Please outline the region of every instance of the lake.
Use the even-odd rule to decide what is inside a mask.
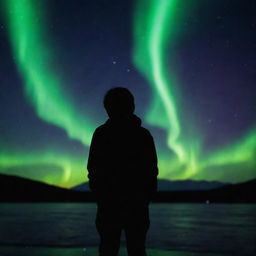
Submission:
[[[256,255],[256,204],[190,204],[182,203],[178,204],[160,203],[152,203],[150,207],[151,224],[147,239],[147,248],[167,250],[194,252],[210,254],[252,256]],[[94,225],[96,209],[96,204],[92,203],[0,203],[0,246],[28,246],[51,247],[94,247],[98,245],[99,238]],[[125,246],[125,239],[122,235],[122,245]]]

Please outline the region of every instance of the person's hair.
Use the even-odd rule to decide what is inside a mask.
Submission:
[[[128,116],[134,113],[135,107],[134,102],[134,98],[131,92],[127,89],[123,87],[116,87],[111,89],[105,94],[104,101],[104,106],[110,118],[116,118]]]

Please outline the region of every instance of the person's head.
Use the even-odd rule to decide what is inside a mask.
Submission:
[[[104,100],[104,106],[109,117],[112,118],[122,118],[127,116],[132,115],[135,109],[134,100],[134,98],[132,94],[128,89],[121,87],[111,88],[105,95]]]

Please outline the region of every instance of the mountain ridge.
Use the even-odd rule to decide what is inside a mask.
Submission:
[[[201,190],[205,190],[212,189],[231,184],[232,183],[227,183],[216,181],[212,181],[200,180],[198,181],[189,179],[185,180],[176,180],[158,179],[158,191],[180,191]],[[85,182],[70,188],[76,191],[90,191],[89,185],[88,182]]]
[[[82,192],[50,185],[40,182],[15,176],[0,174],[0,202],[95,202],[96,200],[92,192]],[[157,193],[153,199],[153,202],[165,202],[176,203],[180,202],[189,203],[207,203],[211,202],[216,203],[256,203],[256,199],[255,195],[256,189],[256,178],[242,183],[225,185],[217,188],[206,190],[161,191]]]

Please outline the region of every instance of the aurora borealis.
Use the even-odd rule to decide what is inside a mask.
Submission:
[[[160,178],[173,179],[199,179],[238,182],[256,178],[256,129],[255,125],[256,79],[255,75],[256,65],[256,21],[253,14],[256,8],[252,0],[248,2],[221,0],[211,2],[200,0],[193,1],[163,0],[109,1],[71,1],[1,0],[0,26],[1,78],[0,98],[1,114],[0,157],[0,173],[17,175],[65,187],[70,187],[86,181],[86,164],[89,144],[92,133],[97,126],[107,119],[101,102],[105,92],[110,88],[121,85],[130,89],[136,97],[136,113],[142,118],[144,126],[150,129],[155,139],[159,160]]]
[[[26,95],[28,100],[34,108],[38,116],[45,121],[53,124],[64,129],[68,134],[70,138],[76,139],[88,146],[90,142],[90,135],[94,130],[88,122],[85,117],[80,117],[79,112],[75,110],[70,98],[62,87],[58,74],[51,71],[49,60],[51,58],[52,52],[50,45],[45,41],[47,37],[44,33],[45,29],[43,25],[44,23],[44,17],[41,18],[41,11],[36,8],[35,3],[21,0],[6,1],[6,6],[10,30],[10,36],[13,47],[14,54],[17,58],[17,65],[23,77]],[[86,132],[83,130],[86,126]],[[41,21],[36,22],[39,18]]]

